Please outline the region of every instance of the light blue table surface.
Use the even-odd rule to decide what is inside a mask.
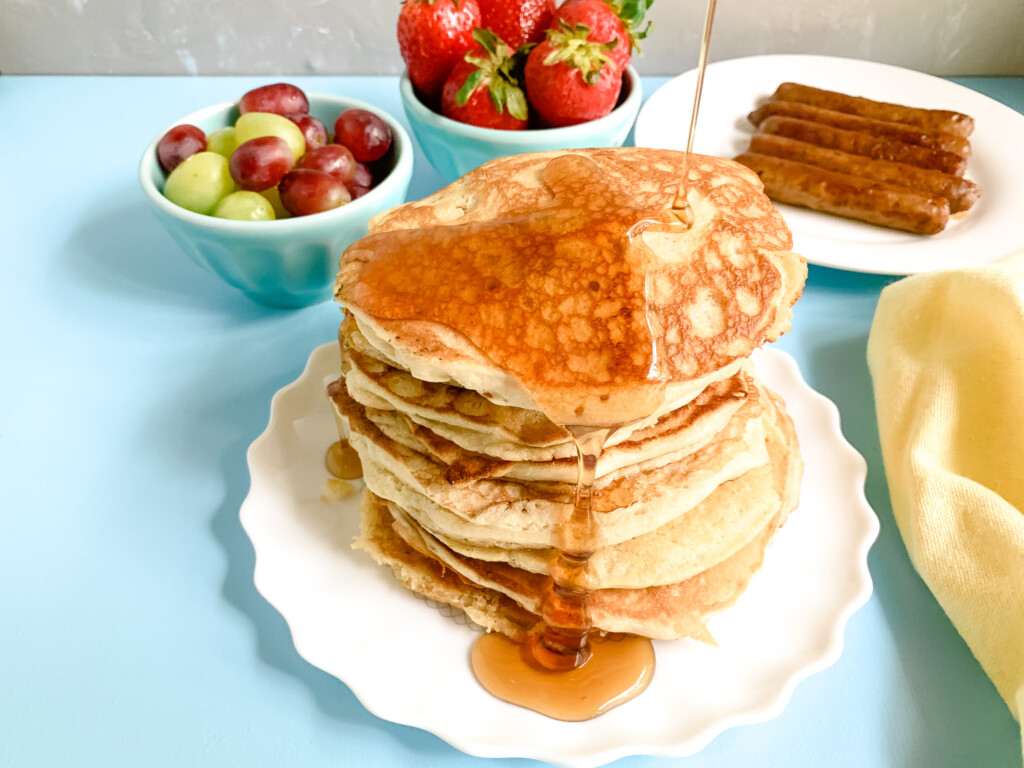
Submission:
[[[343,683],[306,663],[296,652],[283,619],[253,588],[254,553],[237,517],[248,488],[246,447],[266,426],[272,394],[298,376],[312,348],[335,337],[340,311],[330,303],[294,312],[259,308],[187,260],[148,210],[135,177],[140,152],[159,130],[200,106],[235,97],[268,78],[2,78],[0,82],[0,276],[0,766],[480,766],[490,763],[462,754],[429,733],[385,722],[367,712]],[[912,567],[894,523],[881,461],[865,348],[873,311],[886,278],[812,267],[790,333],[777,344],[795,357],[809,383],[838,404],[846,436],[868,461],[867,497],[881,520],[881,532],[869,558],[875,594],[847,625],[844,651],[838,663],[800,683],[782,714],[769,722],[728,730],[690,759],[625,758],[620,766],[819,766],[1020,767],[1020,731],[1003,702]],[[397,78],[309,78],[290,78],[306,89],[349,94],[401,115]],[[957,80],[1024,112],[1024,78]],[[410,200],[436,190],[440,182],[418,150]],[[647,78],[647,94],[666,79]],[[493,765],[527,765],[530,761],[500,760]]]

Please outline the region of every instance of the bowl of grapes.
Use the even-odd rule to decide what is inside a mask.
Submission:
[[[140,185],[158,218],[174,240],[191,259],[261,305],[282,308],[305,307],[331,299],[339,257],[346,247],[367,233],[368,220],[379,213],[404,202],[413,170],[413,150],[408,134],[392,116],[364,102],[335,95],[307,93],[289,83],[274,83],[249,90],[237,100],[213,105],[185,117],[160,133],[145,150],[139,168]]]

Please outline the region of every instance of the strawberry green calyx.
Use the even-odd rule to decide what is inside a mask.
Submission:
[[[652,25],[649,20],[643,31],[639,29],[645,18],[647,12],[655,0],[606,0],[611,6],[625,25],[633,40],[643,39],[648,35]]]
[[[461,106],[465,105],[476,90],[482,83],[487,83],[489,96],[498,114],[502,114],[507,109],[510,115],[519,120],[526,120],[528,115],[527,99],[520,85],[522,62],[528,50],[526,46],[514,53],[508,45],[488,29],[474,28],[473,37],[487,58],[476,55],[481,51],[473,50],[464,55],[464,60],[476,68],[466,79],[456,94],[456,103]]]
[[[610,0],[612,6],[622,20],[629,34],[631,47],[641,56],[642,52],[639,41],[647,37],[652,28],[652,22],[648,20],[647,24],[640,30],[640,26],[643,22],[647,11],[655,0],[625,0],[621,2],[617,0]]]
[[[615,62],[606,54],[618,44],[618,39],[605,43],[597,43],[587,40],[590,30],[586,25],[580,24],[571,26],[560,19],[558,29],[547,29],[547,39],[554,49],[542,62],[548,66],[563,62],[569,66],[579,69],[585,83],[592,85],[599,80],[602,68],[606,65],[616,68]]]

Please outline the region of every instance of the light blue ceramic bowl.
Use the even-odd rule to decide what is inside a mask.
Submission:
[[[622,145],[630,132],[642,102],[642,90],[639,76],[632,67],[628,67],[623,79],[623,89],[618,106],[603,118],[574,126],[516,131],[481,128],[449,119],[425,106],[416,95],[407,74],[403,74],[400,85],[402,103],[413,133],[428,160],[445,182],[449,183],[484,163],[503,156],[552,150]]]
[[[194,213],[169,202],[161,192],[165,179],[156,157],[156,146],[166,129],[147,148],[140,163],[139,178],[144,192],[165,229],[195,263],[211,271],[255,301],[266,306],[294,308],[312,305],[331,298],[340,255],[346,247],[367,233],[367,222],[376,214],[404,202],[413,171],[413,153],[409,135],[393,117],[372,106],[356,100],[324,94],[308,94],[311,114],[323,121],[330,132],[338,115],[348,108],[362,108],[374,112],[389,124],[394,135],[393,166],[388,176],[367,194],[336,210],[314,215],[266,222],[247,222],[222,219]],[[192,123],[208,133],[234,123],[239,115],[234,101],[205,108],[174,123]]]

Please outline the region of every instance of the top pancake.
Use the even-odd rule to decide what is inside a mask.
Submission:
[[[489,162],[426,199],[399,207],[371,221],[371,234],[351,246],[342,257],[335,297],[349,309],[366,340],[389,360],[423,381],[456,383],[497,403],[543,411],[561,424],[612,424],[646,416],[674,397],[674,386],[717,372],[788,329],[792,304],[800,294],[806,270],[803,260],[792,252],[789,231],[752,173],[732,161],[693,155],[684,170],[685,153],[624,147],[522,155]]]

